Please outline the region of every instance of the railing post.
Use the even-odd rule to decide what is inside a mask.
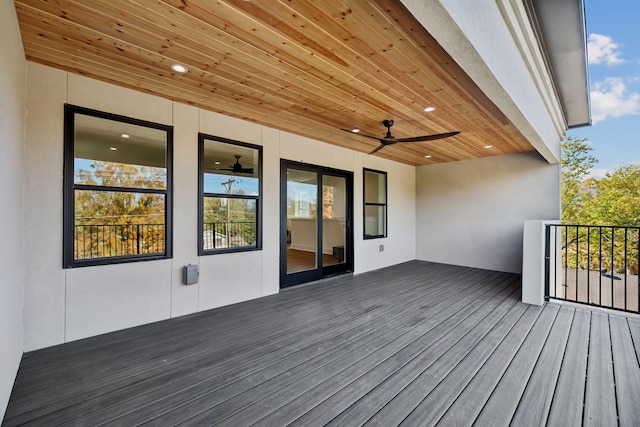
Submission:
[[[551,225],[547,224],[545,226],[545,252],[544,256],[545,268],[545,292],[544,297],[545,301],[549,301],[550,285],[550,233]]]
[[[136,227],[136,234],[137,232],[136,238],[137,254],[140,254],[140,224],[137,224]]]

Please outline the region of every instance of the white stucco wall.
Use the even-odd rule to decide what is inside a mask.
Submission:
[[[25,74],[25,61],[15,9],[12,2],[4,1],[0,3],[0,164],[0,183],[2,183],[2,199],[0,206],[0,421],[3,417],[23,352],[23,266],[22,262],[23,244],[23,177],[22,172],[24,140]]]
[[[28,115],[26,144],[25,247],[28,258],[25,311],[25,349],[30,350],[273,294],[279,291],[279,182],[280,158],[354,172],[354,268],[355,274],[415,259],[415,169],[411,167],[203,110],[29,62],[27,68]],[[84,107],[174,126],[174,186],[173,259],[94,267],[62,269],[62,200],[63,106],[65,102]],[[258,251],[197,257],[197,137],[198,131],[263,146],[263,249]],[[387,171],[389,183],[389,238],[364,242],[362,238],[362,167]],[[181,268],[190,263],[199,265],[199,284],[186,286],[181,283]],[[385,252],[378,252],[379,244],[385,244]]]
[[[537,153],[522,153],[420,167],[416,171],[417,227],[417,259],[521,274],[522,266],[523,229],[525,220],[557,220],[560,214],[559,165],[546,163]]]

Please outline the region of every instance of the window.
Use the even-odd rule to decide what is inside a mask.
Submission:
[[[261,200],[262,186],[261,179],[262,147],[212,136],[199,134],[199,186],[200,190],[199,211],[199,255],[261,249]]]
[[[364,169],[364,239],[382,238],[387,236],[387,173],[368,169]]]
[[[105,113],[65,104],[64,204],[64,268],[114,263],[146,259],[171,258],[171,193],[172,127]]]

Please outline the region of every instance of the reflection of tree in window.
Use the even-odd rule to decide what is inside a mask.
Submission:
[[[172,151],[172,127],[86,109],[65,104],[64,236],[64,267],[95,264],[92,260],[119,257],[112,260],[95,262],[99,264],[117,262],[122,258],[170,256],[167,234],[171,208],[170,203],[171,174],[169,156]]]
[[[165,196],[159,194],[129,191],[114,191],[75,189],[75,222],[76,230],[74,235],[76,259],[146,253],[164,253]],[[100,161],[93,161],[89,166],[90,170],[79,168],[75,174],[75,183],[83,185],[127,188],[162,189],[166,188],[166,170],[161,168]]]
[[[255,228],[256,218],[256,205],[255,200],[251,199],[214,197],[204,197],[204,214],[205,232],[209,230],[209,239],[205,239],[205,249],[251,246],[256,244],[256,232]],[[225,193],[240,196],[246,194],[242,188],[237,190],[233,187],[241,184],[241,179],[235,178],[229,178],[221,184],[225,187]],[[210,241],[215,238],[213,245],[206,245],[207,241]]]
[[[76,225],[99,224],[140,224],[144,223],[159,224],[164,223],[164,198],[154,194],[132,192],[76,191],[75,215]],[[162,168],[98,161],[94,161],[90,166],[91,170],[81,169],[76,172],[75,184],[94,185],[128,188],[145,188],[164,189],[166,185],[166,170]]]
[[[332,186],[327,186],[323,186],[322,197],[323,208],[322,213],[322,217],[328,219],[333,218],[334,214],[333,215],[334,199],[334,191],[336,189]]]
[[[209,135],[199,134],[199,152],[201,196],[199,233],[203,242],[198,250],[200,254],[208,254],[218,250],[225,252],[236,248],[240,250],[258,249],[262,246],[258,227],[259,219],[261,185],[260,180],[261,156],[261,147]]]

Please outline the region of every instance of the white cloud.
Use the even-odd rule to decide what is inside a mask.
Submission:
[[[612,174],[622,167],[629,165],[640,165],[640,162],[633,161],[631,162],[627,162],[620,164],[612,166],[607,169],[591,169],[587,175],[587,177],[593,178],[597,180],[604,178],[608,175]]]
[[[587,47],[588,49],[588,60],[589,64],[599,64],[603,63],[607,65],[616,65],[624,63],[625,61],[619,57],[620,53],[617,49],[619,48],[619,45],[613,41],[612,37],[594,33],[590,33]]]
[[[640,114],[640,93],[634,92],[629,92],[622,78],[610,77],[601,82],[594,83],[594,90],[590,91],[591,100],[593,124],[611,118],[618,118],[627,115],[635,115]]]
[[[593,178],[597,180],[604,178],[606,175],[611,173],[613,171],[606,169],[593,169],[588,173],[587,177],[589,177]]]

